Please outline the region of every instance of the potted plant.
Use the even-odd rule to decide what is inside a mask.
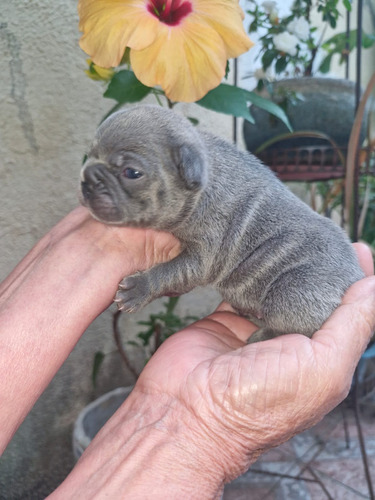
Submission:
[[[248,32],[259,34],[259,54],[260,66],[253,72],[258,80],[256,88],[261,95],[269,98],[284,108],[290,119],[294,131],[319,132],[322,137],[301,138],[292,139],[286,143],[289,148],[300,146],[328,144],[325,136],[330,138],[337,147],[344,148],[348,142],[355,112],[355,84],[349,80],[323,77],[329,72],[333,58],[338,57],[339,63],[344,63],[356,45],[356,30],[336,33],[326,39],[327,29],[336,29],[338,18],[351,9],[350,0],[319,0],[314,3],[310,0],[295,0],[292,5],[288,14],[281,16],[275,1],[265,1],[260,5],[254,0],[247,0],[251,6],[247,13],[252,17]],[[248,149],[255,152],[260,145],[288,131],[279,120],[255,109],[251,109],[257,125],[244,123],[244,137]],[[375,42],[375,36],[362,33],[362,47],[368,48]],[[280,142],[275,142],[274,147],[280,148]]]

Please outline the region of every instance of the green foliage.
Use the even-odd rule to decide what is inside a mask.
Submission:
[[[111,80],[104,94],[104,97],[116,100],[119,104],[132,103],[140,101],[150,93],[152,89],[143,85],[136,77],[133,71],[125,69],[116,73]]]
[[[227,84],[222,84],[217,87],[206,94],[201,100],[197,101],[197,104],[208,109],[218,112],[244,118],[254,124],[254,120],[249,111],[249,106],[246,97],[241,89]]]
[[[287,126],[290,131],[292,130],[289,120],[284,110],[275,103],[268,99],[266,99],[253,92],[234,86],[225,84],[221,84],[207,94],[204,98],[196,103],[208,109],[222,113],[244,118],[254,124],[254,120],[249,111],[249,103],[261,108],[278,118]]]
[[[352,31],[348,41],[345,33],[337,33],[332,37],[324,42],[323,37],[326,27],[336,29],[338,19],[347,11],[351,11],[351,0],[318,0],[314,2],[310,0],[295,0],[290,8],[290,13],[283,17],[279,15],[276,5],[272,7],[263,5],[259,6],[260,0],[247,0],[251,7],[248,12],[252,18],[249,27],[250,33],[259,31],[262,35],[259,40],[262,46],[259,56],[264,71],[272,68],[277,75],[284,74],[291,76],[310,76],[317,71],[325,73],[329,71],[332,58],[336,53],[340,56],[339,63],[344,62],[350,53],[357,45],[356,30]],[[363,33],[362,46],[368,49],[374,42],[374,36]],[[275,35],[282,35],[291,37],[288,43],[284,41],[283,48],[275,40]],[[311,22],[313,10],[320,15],[321,25],[315,27]],[[318,67],[316,64],[316,56],[319,51],[325,52],[324,60]],[[293,23],[301,23],[301,19],[305,22],[306,28],[297,30]]]
[[[102,363],[105,357],[105,354],[101,351],[97,351],[94,356],[94,359],[92,371],[92,381],[94,388],[96,387],[96,383],[99,372],[102,365]]]
[[[272,49],[266,49],[263,54],[261,59],[263,68],[265,70],[267,70],[271,65],[277,59],[279,55],[279,51],[274,48],[270,48]],[[288,57],[285,55],[286,56],[282,56],[288,60]]]
[[[325,216],[331,218],[333,211],[338,209],[341,207],[343,200],[343,193],[344,185],[342,180],[329,180],[327,181],[321,181],[315,183],[316,193],[320,200],[320,206],[316,201],[316,210],[321,214]]]
[[[277,104],[254,93],[228,84],[222,84],[209,92],[200,100],[196,104],[208,109],[221,113],[243,118],[254,124],[254,120],[249,110],[249,103],[261,108],[278,118],[287,126],[289,130],[292,130],[287,115]],[[130,69],[125,69],[116,73],[110,81],[107,89],[104,94],[104,97],[113,99],[117,102],[107,115],[120,109],[123,104],[128,103],[134,103],[140,101],[152,92],[158,98],[165,95],[161,89],[155,89],[144,86]],[[168,102],[171,108],[175,103]],[[190,120],[194,123],[194,117]]]
[[[322,47],[327,53],[318,70],[323,73],[327,73],[330,69],[331,62],[334,55],[338,55],[340,64],[344,62],[351,51],[356,47],[357,41],[357,30],[351,30],[348,37],[346,33],[340,33],[335,35],[326,41],[322,46]],[[375,35],[362,32],[362,47],[366,49],[371,47],[375,42]]]
[[[336,28],[338,18],[340,17],[340,13],[338,7],[339,0],[318,0],[318,10],[322,15],[322,20],[328,23],[331,28]],[[351,2],[346,1],[342,2],[346,9],[347,9]]]
[[[125,344],[146,350],[151,356],[157,349],[168,337],[184,328],[193,322],[198,320],[198,317],[191,315],[181,316],[175,311],[180,297],[169,297],[167,301],[163,303],[163,309],[159,312],[154,314],[150,314],[147,320],[137,322],[137,324],[146,328],[137,333],[135,341],[129,340],[125,341]],[[120,337],[123,337],[118,328],[118,313],[115,313],[113,327],[114,338],[120,354],[127,367],[136,379],[139,374],[124,350]],[[102,351],[96,351],[94,358],[92,372],[92,382],[95,389],[96,383],[105,355]]]
[[[163,305],[163,310],[160,312],[155,314],[151,314],[147,320],[138,322],[139,325],[147,328],[139,332],[136,337],[138,339],[134,342],[130,341],[126,343],[133,345],[144,347],[149,347],[152,340],[153,340],[152,350],[154,351],[170,336],[198,319],[197,317],[189,315],[181,317],[177,314],[175,310],[179,300],[179,297],[169,297],[167,301]]]
[[[375,177],[371,175],[359,175],[358,193],[360,218],[359,221],[359,239],[369,244],[375,253]],[[335,210],[341,210],[343,200],[344,180],[331,180],[329,181],[323,181],[315,183],[316,195],[315,205],[318,212],[325,216],[330,217]]]

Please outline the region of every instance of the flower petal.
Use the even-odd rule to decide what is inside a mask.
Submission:
[[[239,0],[186,0],[190,5],[186,15],[175,24],[165,22],[150,10],[148,0],[79,0],[80,29],[84,32],[80,42],[81,48],[88,53],[96,64],[102,67],[116,66],[120,63],[126,47],[130,48],[131,64],[136,75],[141,82],[148,86],[160,85],[171,100],[188,102],[197,100],[219,84],[224,75],[227,58],[236,57],[250,48],[252,43],[246,34],[242,23],[243,12],[239,5]]]
[[[144,85],[152,87],[160,84],[167,96],[171,101],[193,102],[200,99],[210,90],[220,84],[225,72],[227,57],[225,46],[221,37],[215,30],[208,25],[198,16],[189,16],[181,26],[171,28],[165,25],[154,43],[141,51],[131,50],[130,57],[132,67],[137,77]]]
[[[239,4],[238,0],[206,0],[204,1],[196,1],[194,8],[194,12],[209,24],[219,33],[223,40],[227,53],[227,58],[232,58],[236,57],[250,49],[254,44],[248,37],[242,24],[243,12]]]
[[[131,0],[127,2],[123,0],[79,0],[78,9],[80,19],[79,28],[83,33],[79,46],[88,54],[97,65],[107,68],[117,66],[120,62],[127,46],[137,49],[142,49],[153,43],[157,35],[159,22],[157,18],[148,12],[144,0]]]

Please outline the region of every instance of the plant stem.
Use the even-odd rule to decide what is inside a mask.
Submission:
[[[173,108],[176,103],[177,105],[177,103],[172,101],[168,98],[166,97],[169,109],[172,109]]]
[[[160,99],[159,94],[155,89],[152,93],[153,93],[157,101],[158,105],[162,106],[162,103]]]
[[[154,353],[156,352],[156,351],[160,346],[162,342],[161,335],[161,325],[157,323],[154,328],[154,340],[155,338]]]
[[[168,300],[166,310],[166,314],[169,315],[173,312],[178,302],[180,297],[178,296],[176,297],[169,297]]]
[[[122,345],[118,324],[119,318],[121,314],[121,313],[120,309],[113,314],[113,328],[114,338],[119,352],[125,364],[128,369],[132,374],[134,377],[136,381],[139,375],[135,369],[130,362],[124,349]]]

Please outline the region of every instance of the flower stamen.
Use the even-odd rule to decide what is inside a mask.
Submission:
[[[189,15],[193,10],[191,1],[187,0],[149,0],[147,7],[148,11],[152,14],[156,16],[160,21],[168,25],[173,26],[179,25],[183,18]]]

